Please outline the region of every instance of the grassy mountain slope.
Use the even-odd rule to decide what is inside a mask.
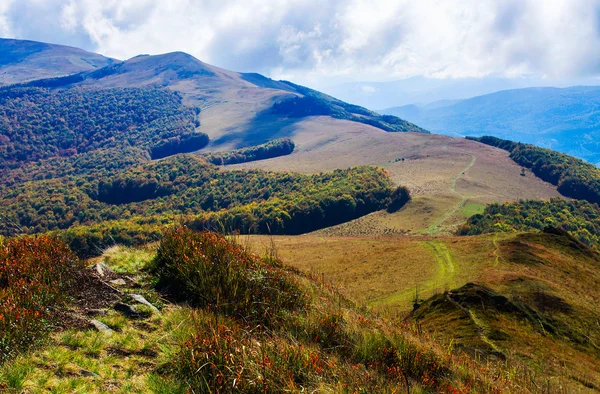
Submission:
[[[55,77],[73,74],[84,71],[94,70],[115,63],[115,60],[76,48],[58,45],[22,40],[4,39],[0,38],[0,85],[5,85],[24,82],[38,79]]]
[[[538,391],[550,381],[550,392],[592,392],[600,387],[599,352],[600,331],[596,323],[599,317],[597,283],[599,279],[600,254],[567,235],[547,233],[504,233],[475,237],[321,237],[317,236],[265,238],[258,237],[251,240],[258,251],[274,243],[282,262],[314,275],[322,275],[325,281],[339,287],[343,294],[360,303],[387,314],[404,316],[457,352],[464,352],[476,358],[503,360],[509,365],[523,362],[531,368],[527,375],[538,381]],[[416,295],[421,307],[411,315]]]
[[[600,113],[597,108],[600,101],[600,87],[582,87],[567,88],[530,88],[504,91],[441,105],[409,106],[386,109],[380,112],[401,117],[433,131],[451,135],[474,136],[489,135],[550,148],[579,157],[594,163],[600,162],[597,130],[600,123]]]
[[[224,168],[237,169],[263,169],[273,171],[297,171],[305,173],[315,173],[357,165],[376,165],[387,170],[396,184],[408,186],[413,198],[403,210],[392,214],[381,212],[359,220],[327,233],[339,235],[363,235],[401,233],[447,233],[452,231],[469,216],[482,211],[484,203],[514,201],[521,199],[547,199],[560,196],[555,187],[539,179],[528,171],[526,177],[521,176],[521,167],[509,158],[506,151],[476,142],[443,136],[414,133],[386,133],[366,125],[323,117],[303,121],[296,129],[293,137],[295,149],[293,154],[268,160],[229,166]]]
[[[501,148],[510,152],[510,158],[523,167],[531,169],[536,176],[558,186],[558,191],[568,197],[591,202],[596,204],[600,203],[600,170],[595,166],[580,159],[548,149],[540,148],[534,145],[518,143],[493,137],[485,136],[480,138],[470,137],[466,138],[479,141],[489,145]]]
[[[0,325],[0,347],[12,349],[9,362],[0,367],[0,391],[207,392],[207,387],[248,392],[316,391],[333,392],[540,392],[566,392],[600,388],[598,311],[599,253],[563,232],[506,233],[468,237],[444,237],[488,203],[560,196],[555,185],[590,185],[589,170],[547,152],[520,155],[545,182],[517,165],[503,146],[422,133],[390,133],[386,131],[421,131],[395,118],[384,117],[292,83],[218,69],[182,53],[140,57],[92,71],[2,89],[3,118],[0,219],[8,239],[0,238]],[[239,163],[218,168],[199,155],[177,153],[190,150],[190,141],[207,143],[203,130],[210,134],[213,150],[272,140],[267,144],[225,153],[206,153],[220,164]],[[101,256],[92,267],[85,277],[92,286],[68,286],[82,267],[63,241],[80,256]],[[271,234],[299,234],[330,227],[301,237],[230,237],[176,227],[179,223],[198,230]],[[395,186],[406,184],[415,198],[391,214],[382,210],[393,202]],[[263,259],[239,244],[246,241],[269,244]],[[132,307],[141,292],[164,313],[149,305]],[[110,245],[142,245],[158,240],[162,243],[136,249]],[[63,270],[56,271],[50,262],[64,261]],[[578,223],[592,218],[594,211],[588,209]],[[26,237],[51,230],[51,237]],[[85,329],[92,318],[99,332]],[[373,307],[379,313],[354,305],[352,301]],[[547,211],[558,217],[559,208]],[[47,334],[55,343],[43,342]]]

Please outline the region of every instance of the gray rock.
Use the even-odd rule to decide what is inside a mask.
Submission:
[[[81,369],[80,371],[80,375],[86,377],[96,377],[100,376],[98,374],[91,371],[85,369]]]
[[[139,303],[147,306],[152,309],[155,313],[160,314],[162,314],[161,313],[158,308],[157,308],[148,301],[142,295],[136,294],[130,294],[130,295],[135,301]]]
[[[119,279],[112,280],[109,282],[113,285],[118,286],[125,286],[126,284],[125,280],[119,278]]]
[[[109,274],[112,270],[103,262],[100,262],[96,264],[95,269],[99,276],[102,277],[103,277]]]
[[[114,331],[108,327],[108,326],[103,323],[95,319],[90,321],[90,325],[96,329],[98,331],[103,333],[107,335],[111,335]]]

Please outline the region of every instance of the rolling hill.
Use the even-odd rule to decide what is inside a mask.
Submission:
[[[0,85],[6,85],[38,79],[63,76],[96,69],[115,63],[114,59],[107,58],[98,54],[92,53],[73,47],[30,41],[0,38]]]
[[[440,102],[424,105],[410,105],[386,109],[379,112],[399,116],[438,133],[457,136],[476,136],[489,135],[554,149],[596,163],[600,162],[598,130],[600,126],[600,87],[592,86],[580,86],[568,88],[531,88],[502,91],[459,101]]]

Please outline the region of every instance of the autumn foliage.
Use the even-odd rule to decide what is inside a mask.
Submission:
[[[82,267],[81,263],[63,242],[44,236],[37,237],[13,238],[0,242],[0,361],[10,358],[20,351],[39,341],[51,326],[57,309],[68,301]]]

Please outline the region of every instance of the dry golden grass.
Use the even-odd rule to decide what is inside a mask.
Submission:
[[[477,249],[487,251],[493,248],[493,240],[488,237],[469,238],[469,246],[464,245],[465,238],[454,237],[442,238],[401,236],[387,237],[326,237],[314,235],[303,236],[253,236],[248,239],[251,244],[259,253],[273,244],[280,258],[286,263],[305,272],[324,276],[325,281],[337,287],[348,297],[360,303],[379,308],[390,309],[399,312],[409,312],[412,308],[412,301],[418,288],[420,298],[426,298],[436,293],[464,284],[477,277],[480,272],[493,266],[493,262],[472,252]]]
[[[422,322],[424,328],[449,346],[478,350],[484,354],[500,353],[511,363],[525,362],[532,370],[532,377],[546,385],[541,391],[565,393],[600,391],[600,353],[597,348],[600,341],[600,294],[597,287],[600,282],[600,258],[598,254],[565,238],[546,234],[503,234],[470,237],[391,236],[387,237],[347,237],[308,235],[295,237],[252,236],[248,240],[258,252],[273,245],[282,261],[303,271],[323,276],[325,281],[339,288],[343,294],[359,303],[390,315],[410,313],[417,286],[420,290],[419,297],[424,299],[471,282],[480,283],[515,301],[541,312],[557,329],[556,333],[548,332],[539,325],[524,321],[518,317],[491,311],[482,315],[474,309],[467,314],[460,310],[434,314]]]

